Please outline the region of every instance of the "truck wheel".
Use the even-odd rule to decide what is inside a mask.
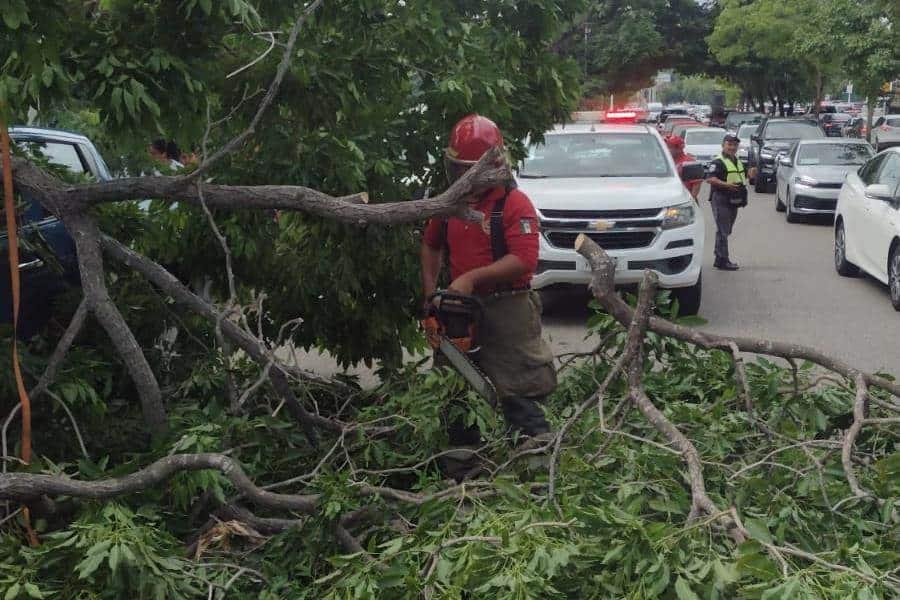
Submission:
[[[696,283],[692,286],[672,289],[672,294],[674,298],[678,300],[679,308],[679,316],[692,316],[698,314],[701,302],[702,288],[702,272]]]

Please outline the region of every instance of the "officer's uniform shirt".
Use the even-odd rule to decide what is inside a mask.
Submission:
[[[490,265],[494,262],[490,233],[490,215],[494,206],[507,192],[503,186],[490,191],[480,202],[470,207],[484,215],[481,224],[453,217],[447,218],[447,244],[450,250],[449,257],[451,279],[455,280],[459,276],[474,269]],[[537,267],[539,243],[539,225],[536,212],[528,196],[517,189],[510,189],[503,211],[504,234],[508,253],[518,257],[528,269],[527,273],[511,285],[512,289],[522,289],[527,288]],[[436,251],[444,246],[442,218],[434,218],[429,221],[424,233],[424,243]],[[495,287],[479,287],[474,290],[475,295],[486,295],[496,291]]]
[[[727,179],[728,169],[722,160],[717,157],[707,164],[706,171],[706,178],[710,178],[715,177],[724,183]],[[728,198],[729,194],[712,186],[710,201],[717,197]],[[735,163],[740,160],[736,157],[734,159]]]

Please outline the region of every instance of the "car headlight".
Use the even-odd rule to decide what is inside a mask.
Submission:
[[[695,210],[693,201],[686,203],[670,207],[665,210],[665,214],[661,226],[664,229],[671,229],[689,225],[695,221]]]
[[[817,180],[807,176],[794,177],[795,183],[808,186],[813,187],[817,186],[819,182]]]

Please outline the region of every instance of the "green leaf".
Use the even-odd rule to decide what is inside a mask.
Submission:
[[[21,589],[21,585],[19,582],[15,582],[8,588],[4,596],[4,600],[14,600],[18,596]]]
[[[115,574],[120,558],[120,545],[117,544],[110,549],[108,560],[109,566],[111,571]]]
[[[773,543],[773,539],[765,522],[755,518],[747,517],[744,521],[746,528],[751,535],[752,538],[769,544]]]
[[[44,598],[44,594],[40,590],[37,585],[30,582],[24,584],[24,589],[27,594],[30,598],[34,598],[39,600]]]
[[[678,600],[700,600],[699,596],[692,590],[688,582],[680,576],[678,576],[675,585],[675,590]]]

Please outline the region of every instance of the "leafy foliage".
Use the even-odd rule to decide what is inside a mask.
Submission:
[[[890,586],[790,556],[786,575],[760,543],[791,545],[875,579],[896,567],[893,510],[899,498],[897,432],[878,425],[865,428],[857,443],[857,453],[868,465],[856,467],[862,485],[887,501],[882,507],[867,501],[850,501],[833,510],[849,493],[835,445],[847,423],[853,391],[833,381],[820,381],[812,365],[799,365],[796,389],[791,371],[762,359],[746,366],[758,415],[784,439],[768,436],[742,409],[730,356],[720,351],[701,351],[681,342],[650,335],[644,350],[656,366],[643,375],[651,400],[695,443],[703,460],[708,493],[719,506],[735,506],[754,539],[736,548],[706,522],[686,523],[691,504],[680,457],[661,443],[654,430],[636,410],[627,408],[619,427],[612,412],[625,390],[621,382],[612,385],[605,401],[603,428],[596,409],[570,432],[557,481],[561,515],[543,501],[546,471],[522,458],[498,472],[487,489],[473,482],[466,500],[434,499],[419,506],[397,505],[376,497],[359,497],[352,491],[359,482],[429,493],[444,486],[436,454],[446,447],[445,422],[458,416],[478,424],[489,442],[479,451],[488,465],[504,464],[512,457],[497,416],[450,371],[417,372],[415,364],[390,376],[380,388],[350,398],[349,413],[356,422],[394,426],[389,436],[366,437],[357,429],[313,452],[293,425],[262,410],[246,416],[230,416],[214,394],[191,399],[190,393],[204,389],[199,379],[184,389],[186,402],[173,412],[170,438],[149,454],[120,452],[96,463],[50,464],[51,448],[39,467],[94,478],[126,472],[170,452],[228,450],[261,486],[308,473],[294,488],[322,494],[321,512],[263,543],[234,534],[215,537],[198,561],[185,560],[182,544],[201,523],[185,523],[184,515],[234,496],[229,484],[216,473],[182,474],[158,489],[103,506],[87,503],[74,507],[79,517],[70,525],[39,521],[44,546],[26,550],[10,535],[0,547],[0,572],[7,586],[32,584],[42,594],[57,592],[66,597],[114,597],[132,589],[203,598],[206,579],[223,586],[238,564],[261,574],[235,579],[228,597],[265,598],[408,598],[430,591],[438,597],[541,598],[891,598]],[[602,357],[572,366],[546,408],[558,427],[611,367]],[[339,516],[367,506],[375,512],[360,539],[373,560],[339,551],[330,532]],[[614,356],[621,349],[622,330],[600,312],[592,320],[593,335],[610,339],[604,351]],[[336,411],[345,399],[322,391],[316,401],[324,412]],[[90,452],[102,455],[105,450],[93,441]],[[332,443],[330,459],[319,463]],[[248,370],[239,380],[255,378]]]

